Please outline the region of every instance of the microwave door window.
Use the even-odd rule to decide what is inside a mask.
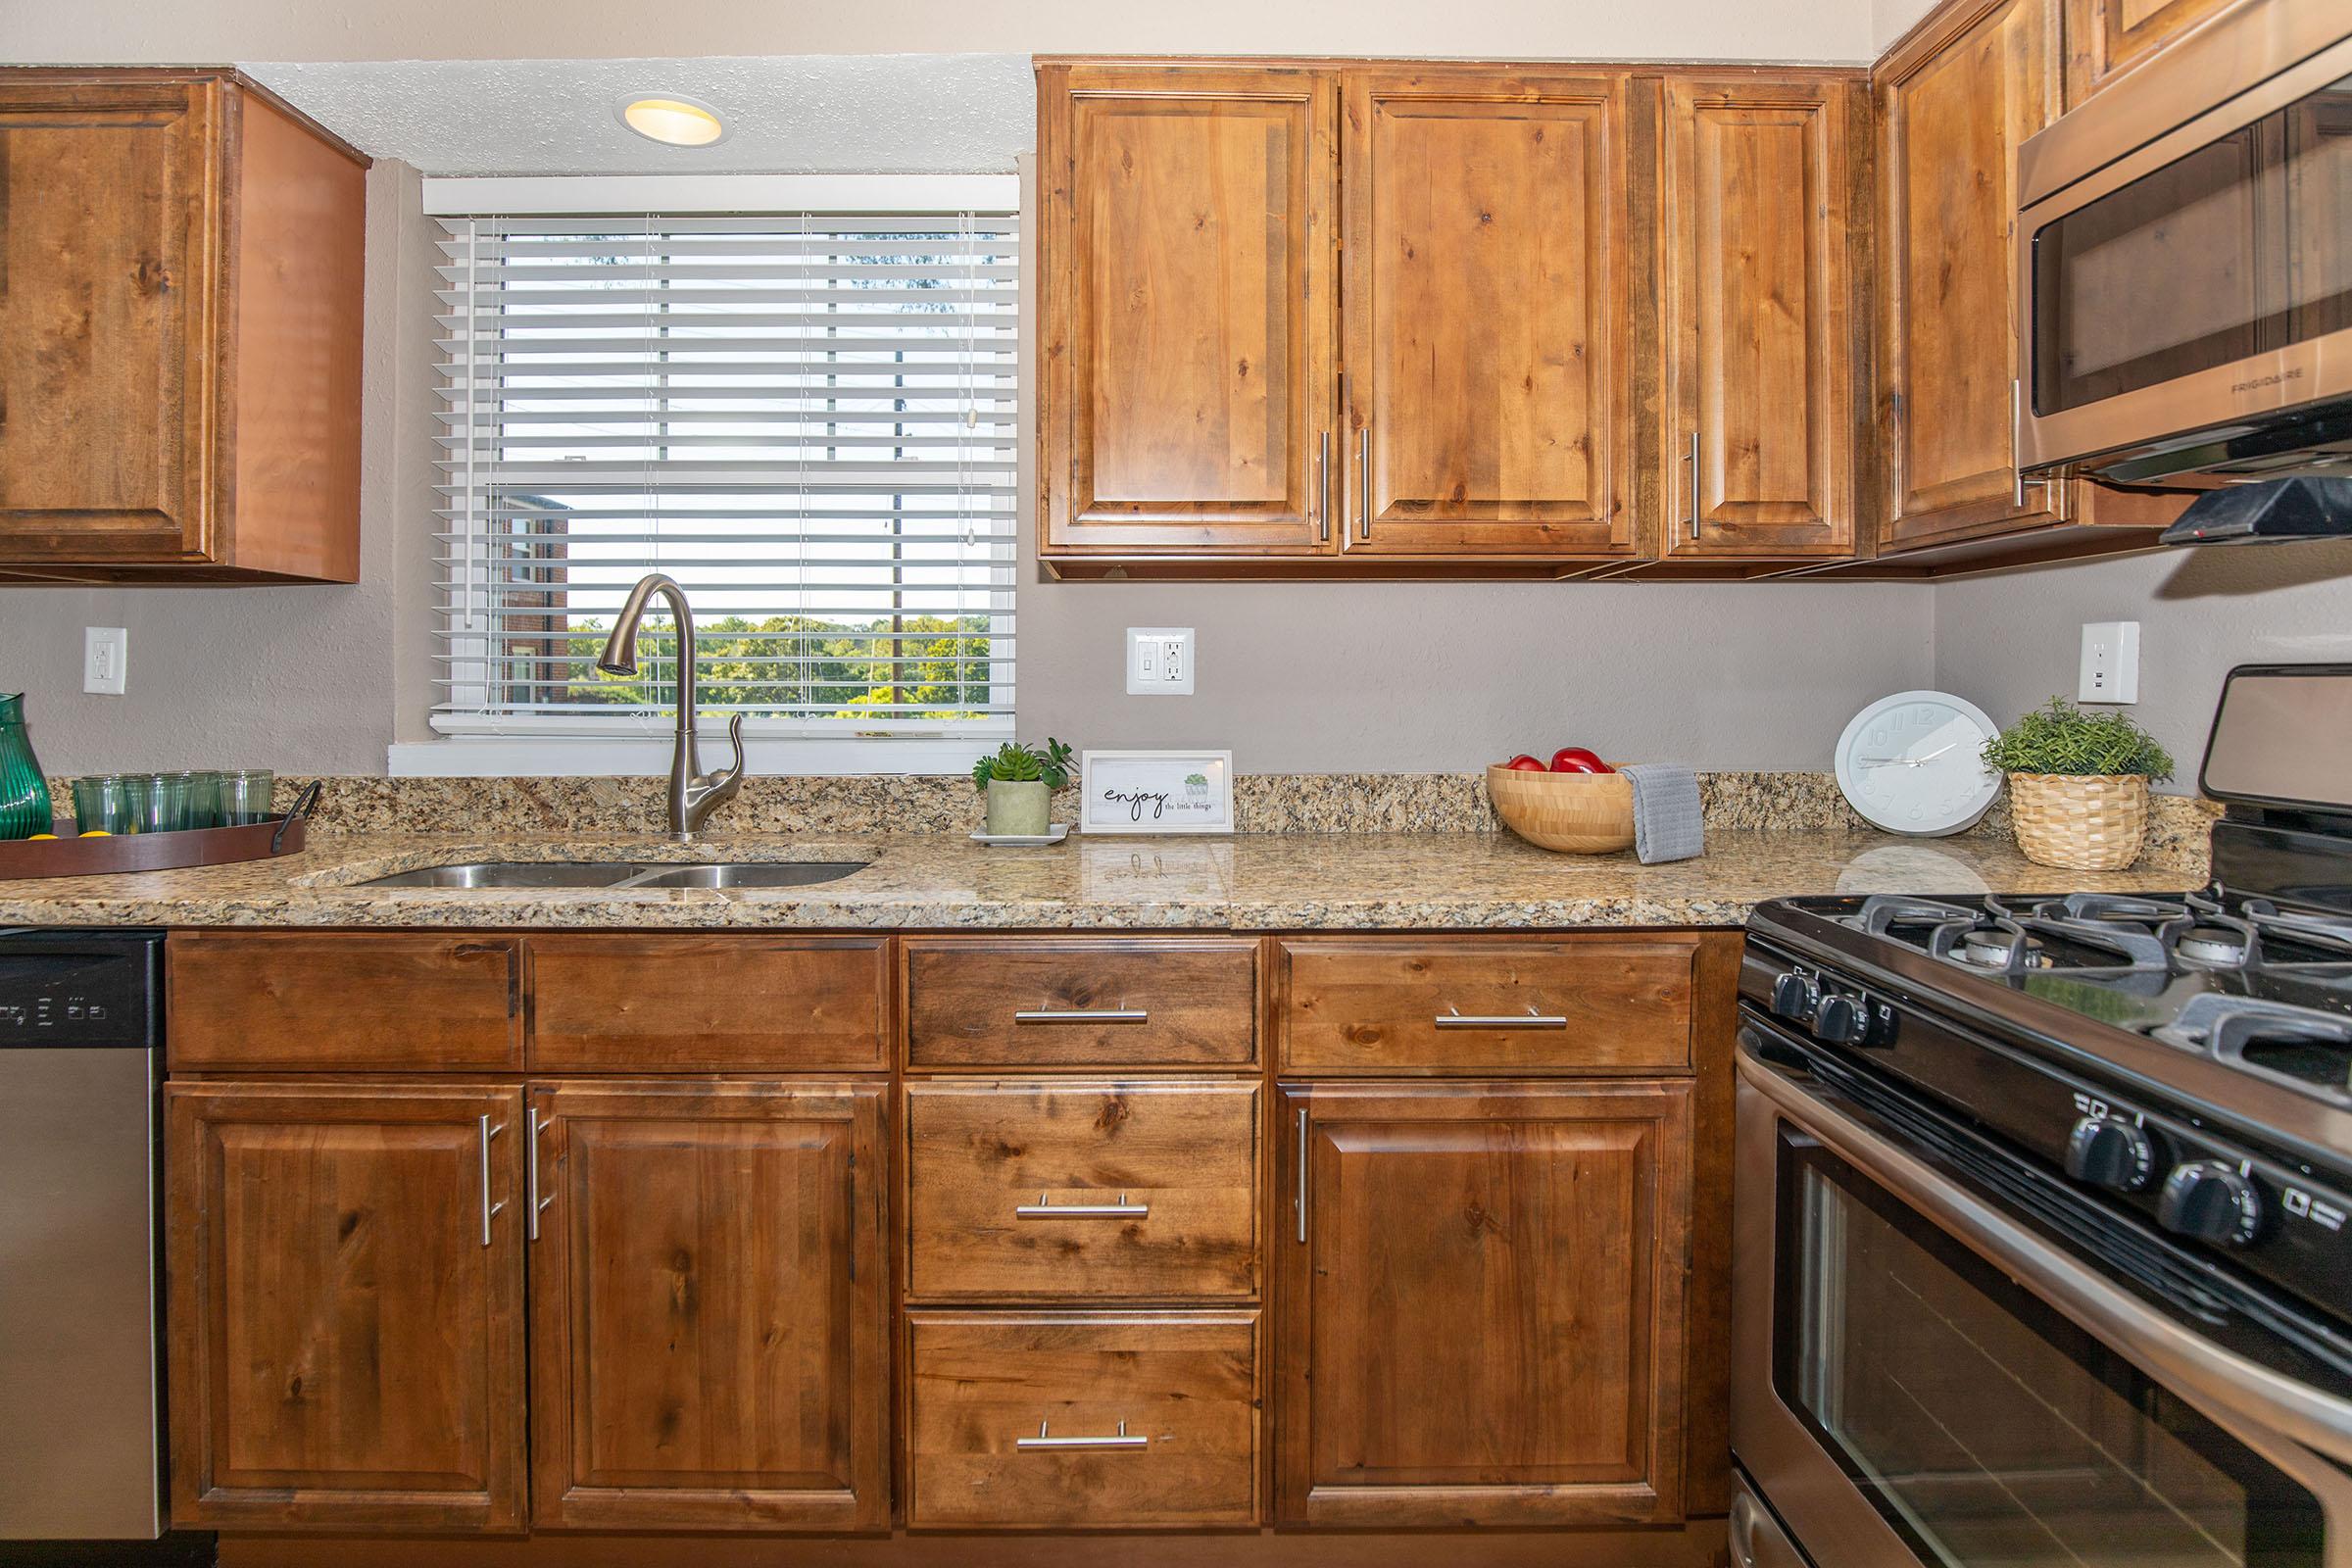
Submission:
[[[2277,249],[2261,240],[2266,223],[2276,227],[2282,206],[2277,192],[2277,122],[2266,119],[2156,170],[2045,224],[2034,234],[2035,300],[2033,393],[2037,414],[2058,413],[2246,358],[2265,346],[2266,318],[2278,309],[2277,290],[2265,286],[2261,258]]]
[[[2344,78],[2297,102],[2283,113],[2289,223],[2285,340],[2300,342],[2352,327],[2352,78]]]
[[[1775,1389],[1925,1564],[1945,1568],[2319,1568],[2325,1514],[2309,1492],[1819,1146],[1787,1143],[1782,1155]]]

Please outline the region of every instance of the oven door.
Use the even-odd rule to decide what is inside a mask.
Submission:
[[[2150,485],[2206,471],[2274,476],[2328,463],[2338,425],[2300,417],[2352,393],[2352,41],[2340,0],[2252,0],[2077,110],[2021,149],[2017,251],[2021,465]]]
[[[2187,1329],[1981,1188],[1814,1071],[1770,1024],[1745,1018],[1738,1059],[1734,1451],[1799,1546],[1824,1568],[2352,1568],[2352,1404]]]

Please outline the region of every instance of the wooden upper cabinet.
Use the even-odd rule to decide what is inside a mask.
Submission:
[[[515,1087],[177,1084],[166,1090],[168,1323],[172,1524],[197,1529],[518,1530],[523,1509],[523,1104]]]
[[[1855,420],[1857,368],[1868,365],[1866,318],[1855,308],[1851,234],[1857,213],[1851,136],[1859,85],[1853,77],[1790,75],[1675,76],[1666,81],[1663,306],[1664,372],[1663,556],[1850,556],[1856,539]]]
[[[544,1205],[531,1246],[533,1524],[601,1529],[879,1530],[889,1523],[887,1260],[884,1250],[884,1089],[875,1083],[564,1082],[533,1086],[529,1124],[539,1144],[533,1199]]]
[[[357,580],[361,300],[367,161],[229,73],[42,69],[0,72],[0,567],[64,580]]]
[[[2062,0],[2065,37],[2065,100],[2070,108],[2105,87],[2114,77],[2155,54],[2194,25],[2228,8],[2237,0]]]
[[[1683,1507],[1685,1300],[1691,1175],[1690,1086],[1683,1082],[1566,1088],[1520,1084],[1322,1085],[1287,1093],[1279,1192],[1303,1199],[1304,1215],[1284,1214],[1278,1228],[1276,1494],[1281,1522],[1370,1527],[1671,1523]]]
[[[1346,71],[1343,215],[1347,409],[1342,517],[1348,552],[1450,555],[1614,556],[1632,551],[1633,402],[1628,374],[1634,275],[1628,253],[1628,75],[1617,74],[1524,74],[1488,68]]]
[[[2019,484],[2015,464],[2016,374],[2011,238],[2016,215],[2015,148],[2058,112],[2055,0],[1997,0],[1988,6],[1958,7],[1906,39],[1877,67],[1881,219],[1882,400],[1890,486],[1881,551],[2051,522],[2057,501],[2046,484]]]
[[[1323,476],[1334,424],[1334,77],[1314,70],[1046,64],[1039,70],[1043,213],[1041,432],[1046,551],[1310,553],[1328,549]]]

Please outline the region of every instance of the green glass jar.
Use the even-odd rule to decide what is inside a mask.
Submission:
[[[23,694],[0,695],[0,840],[19,840],[53,830],[52,804],[47,782],[29,742],[24,721]]]

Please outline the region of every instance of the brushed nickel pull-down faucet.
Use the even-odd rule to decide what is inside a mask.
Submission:
[[[619,676],[637,673],[636,636],[649,601],[657,592],[666,600],[676,626],[677,678],[674,750],[667,794],[668,824],[671,836],[682,843],[692,841],[710,812],[737,793],[745,773],[741,711],[730,715],[728,730],[734,764],[721,774],[707,774],[701,771],[695,727],[697,681],[694,621],[682,588],[665,573],[650,573],[639,580],[632,589],[597,662],[598,669]]]

